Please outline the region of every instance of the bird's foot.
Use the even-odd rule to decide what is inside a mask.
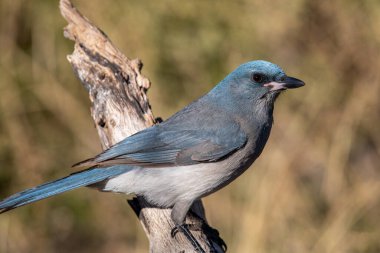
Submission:
[[[204,231],[210,243],[211,246],[213,241],[214,242],[218,244],[224,251],[225,253],[227,250],[227,246],[223,239],[221,238],[218,230],[213,228],[201,217],[196,213],[190,210],[190,213],[195,216],[198,217],[201,222],[200,223],[188,224],[187,226],[190,231]],[[211,247],[212,250],[215,248]],[[210,251],[213,252],[215,252],[214,251]]]
[[[189,227],[191,227],[191,225],[183,224],[181,225],[176,225],[171,231],[171,236],[174,237],[178,232],[182,232],[190,243],[191,243],[194,248],[196,252],[201,253],[205,253],[205,252],[199,243],[190,232]]]

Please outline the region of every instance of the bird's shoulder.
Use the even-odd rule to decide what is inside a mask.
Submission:
[[[201,109],[200,105],[205,106],[205,103],[197,103],[188,106],[178,113],[174,115],[166,121],[137,133],[123,140],[95,157],[82,162],[76,165],[84,166],[88,166],[112,164],[118,163],[157,166],[164,165],[184,165],[202,162],[216,161],[235,151],[245,145],[247,138],[245,133],[241,128],[239,122],[232,117],[216,107],[208,103],[209,107]]]

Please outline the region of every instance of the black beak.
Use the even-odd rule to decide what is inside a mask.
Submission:
[[[304,86],[305,84],[304,82],[296,78],[290,77],[287,76],[283,81],[282,79],[280,83],[284,84],[283,85],[283,87],[292,89],[293,88],[298,88]]]

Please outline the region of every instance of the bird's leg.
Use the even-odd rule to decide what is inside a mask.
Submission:
[[[189,231],[204,231],[207,236],[207,238],[209,242],[211,252],[216,252],[212,242],[216,242],[224,251],[225,253],[227,250],[227,246],[223,239],[219,236],[219,232],[218,230],[211,227],[205,222],[202,224],[187,224],[181,225],[187,229],[188,233],[192,233]],[[182,231],[178,226],[176,226],[172,229],[171,234],[173,238],[177,232]],[[184,233],[188,240],[187,234]],[[191,240],[192,245],[194,246],[194,245]],[[199,251],[202,252],[204,251]]]
[[[190,209],[189,211],[189,215],[195,216],[200,222],[195,223],[191,224],[185,224],[186,228],[190,231],[203,231],[206,235],[210,246],[211,252],[216,252],[214,247],[213,246],[213,242],[217,243],[224,251],[225,253],[227,250],[227,246],[223,239],[220,237],[219,232],[218,230],[213,228],[209,226],[207,222],[195,212]],[[178,228],[174,228],[172,231],[172,235],[178,232]]]
[[[172,230],[171,232],[171,236],[174,237],[178,231],[183,233],[187,239],[192,245],[194,247],[195,251],[201,253],[205,253],[205,252],[199,243],[190,232],[187,224],[184,224],[185,217],[193,202],[185,201],[180,201],[182,202],[177,202],[173,207],[171,214],[171,217],[175,224],[175,226]]]
[[[201,230],[204,231],[207,236],[207,237],[212,248],[212,241],[216,242],[219,246],[221,246],[225,253],[227,250],[227,246],[223,239],[220,237],[219,232],[217,229],[213,228],[201,217],[195,212],[194,211],[190,209],[189,212],[192,215],[198,218],[201,222],[201,223],[192,224],[188,224],[188,229],[191,231],[197,231]]]
[[[198,241],[194,237],[189,230],[187,224],[183,224],[181,225],[177,225],[173,228],[171,232],[171,236],[173,237],[175,236],[177,232],[182,232],[190,243],[191,243],[194,248],[195,251],[201,253],[206,253],[201,246]]]

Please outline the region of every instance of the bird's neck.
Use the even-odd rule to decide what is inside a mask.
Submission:
[[[278,95],[272,97],[264,98],[260,98],[249,92],[231,88],[231,86],[224,86],[220,84],[211,91],[207,96],[207,101],[212,101],[217,106],[229,112],[230,115],[234,115],[239,118],[243,118],[246,119],[253,124],[264,123],[268,123],[272,124],[273,119],[274,102]]]

